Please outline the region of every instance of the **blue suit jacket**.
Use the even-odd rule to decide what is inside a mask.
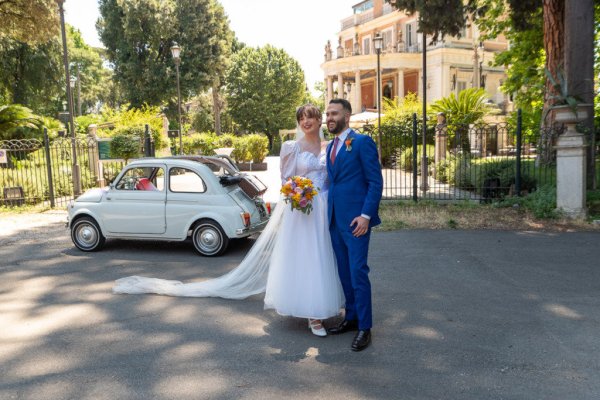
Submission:
[[[379,204],[382,196],[383,181],[376,144],[369,136],[358,134],[351,130],[337,155],[333,166],[331,162],[332,141],[327,147],[327,167],[330,184],[328,198],[328,215],[330,225],[333,218],[350,229],[350,223],[355,217],[365,214],[370,216],[370,227],[376,226],[381,222],[378,213]],[[351,139],[350,150],[346,147],[346,142]]]

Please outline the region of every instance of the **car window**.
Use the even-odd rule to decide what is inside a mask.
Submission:
[[[127,170],[115,185],[116,190],[130,190],[153,191],[164,191],[164,168],[158,167],[134,167]]]
[[[206,187],[204,182],[200,176],[195,172],[186,168],[177,167],[169,169],[169,190],[172,192],[181,192],[202,193],[206,191]]]

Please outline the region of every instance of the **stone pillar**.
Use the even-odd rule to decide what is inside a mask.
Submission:
[[[435,131],[435,163],[436,167],[434,170],[434,176],[437,180],[437,164],[446,158],[447,148],[447,130],[446,117],[444,113],[437,113],[437,123]]]
[[[397,95],[399,99],[403,99],[405,95],[404,90],[404,71],[401,69],[398,70],[397,81]]]
[[[358,71],[355,71],[355,81],[354,100],[353,109],[354,113],[358,113],[362,112],[362,105],[361,82],[361,75],[360,70],[356,70]]]
[[[327,106],[328,105],[330,100],[333,99],[333,80],[331,76],[327,76],[326,79],[326,87],[327,91],[326,102],[325,106]]]
[[[88,152],[89,168],[92,175],[96,177],[96,182],[99,187],[105,187],[105,181],[103,175],[102,163],[99,159],[99,155],[97,145],[97,124],[91,124],[88,126],[88,130],[87,134],[89,138],[94,140],[96,144],[95,146],[88,146]]]
[[[559,136],[556,147],[557,153],[557,208],[562,211],[568,216],[574,218],[584,218],[586,215],[586,166],[587,147],[584,135],[575,131],[575,124],[567,124],[567,130],[565,134]]]
[[[338,73],[338,77],[337,82],[338,80],[338,85],[337,87],[338,93],[337,97],[339,98],[343,98],[344,88],[343,76],[342,73]]]

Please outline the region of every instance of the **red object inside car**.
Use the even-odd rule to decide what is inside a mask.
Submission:
[[[138,190],[142,190],[153,191],[157,190],[156,188],[149,179],[145,178],[140,178],[137,184],[136,185],[136,189]]]

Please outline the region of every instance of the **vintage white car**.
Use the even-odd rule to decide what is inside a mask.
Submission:
[[[193,156],[139,159],[128,164],[108,187],[89,190],[68,205],[68,225],[72,241],[78,249],[86,252],[100,250],[107,238],[182,241],[190,237],[197,252],[205,256],[218,256],[227,249],[230,239],[243,238],[262,230],[267,223],[270,215],[270,204],[263,202],[262,195],[267,189],[255,176],[240,173],[232,162],[223,157]]]

